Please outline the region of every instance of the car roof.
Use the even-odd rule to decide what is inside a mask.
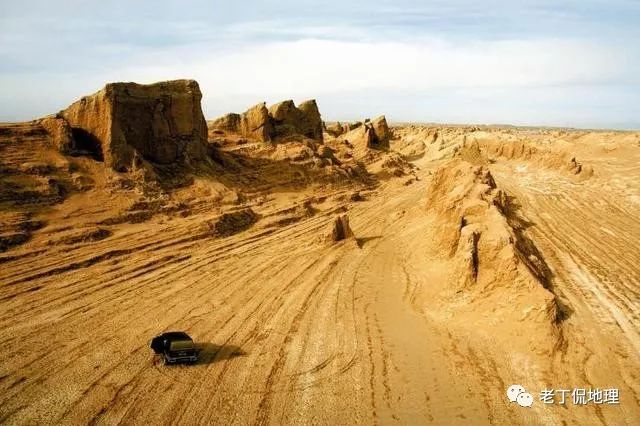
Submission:
[[[184,332],[170,331],[172,332],[166,332],[162,334],[162,337],[166,338],[170,340],[192,340],[192,339],[189,335]]]

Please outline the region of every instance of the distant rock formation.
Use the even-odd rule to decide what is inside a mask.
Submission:
[[[108,166],[121,171],[129,170],[137,153],[145,160],[161,164],[188,163],[192,160],[202,159],[206,154],[207,129],[200,103],[202,96],[198,83],[193,80],[175,80],[146,85],[131,83],[111,83],[95,94],[84,97],[70,106],[59,114],[70,124],[73,136],[75,149],[87,151],[98,160],[103,160]]]
[[[305,101],[297,107],[291,99],[272,105],[268,110],[264,103],[256,105],[242,114],[227,114],[209,123],[209,129],[216,131],[229,132],[260,141],[266,141],[291,136],[300,135],[321,142],[323,141],[323,123],[315,100]]]
[[[241,117],[240,125],[241,133],[245,136],[257,138],[258,140],[267,141],[271,140],[271,136],[273,132],[273,127],[269,116],[269,112],[265,104],[266,103],[260,103],[247,110]]]
[[[367,123],[356,128],[352,130],[344,135],[344,139],[350,142],[357,151],[365,150],[374,146],[376,138],[372,127]]]
[[[302,103],[297,108],[292,100],[286,100],[270,107],[269,112],[274,125],[274,136],[280,137],[298,134],[320,141],[323,141],[322,130],[322,123],[319,111],[315,100],[310,100]]]
[[[371,121],[371,126],[373,129],[375,136],[375,143],[379,145],[384,145],[388,147],[388,143],[391,138],[391,132],[389,128],[388,124],[384,115],[383,115]]]
[[[361,150],[369,148],[388,148],[391,137],[391,133],[384,114],[372,121],[367,118],[364,123],[360,122],[344,125],[347,132],[342,135],[344,139],[350,142],[356,149]]]
[[[315,100],[308,100],[300,104],[298,108],[303,114],[299,124],[302,128],[299,128],[305,136],[319,141],[323,141],[323,128],[321,116],[317,104]]]
[[[208,127],[212,129],[228,132],[240,132],[241,114],[235,113],[228,113],[214,120],[208,124]]]
[[[264,103],[260,103],[250,108],[242,114],[232,113],[227,114],[215,120],[209,124],[209,128],[238,134],[247,137],[256,139],[260,141],[270,141],[273,131],[273,127],[269,116],[269,112]]]
[[[339,136],[345,132],[345,128],[340,122],[336,122],[326,126],[326,132],[335,137]]]

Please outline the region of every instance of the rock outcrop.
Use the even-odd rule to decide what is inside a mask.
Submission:
[[[243,136],[265,142],[270,141],[273,130],[268,110],[263,102],[250,108],[242,114],[232,113],[227,114],[213,121],[209,124],[209,128],[226,132],[238,134]]]
[[[319,141],[323,141],[322,130],[322,120],[315,100],[304,101],[298,108],[292,100],[287,100],[273,105],[269,109],[269,114],[273,122],[274,128],[274,137],[283,137],[293,135],[302,135]]]
[[[165,164],[186,163],[203,158],[206,154],[207,129],[200,103],[202,96],[197,82],[193,80],[175,80],[146,85],[131,83],[110,83],[97,93],[83,98],[70,106],[59,114],[69,123],[72,130],[75,148],[88,151],[97,159],[102,160],[109,166],[117,170],[129,170],[137,152],[143,159],[154,163]]]
[[[504,130],[498,131],[480,131],[476,130],[463,137],[463,142],[459,150],[464,155],[469,155],[469,148],[479,151],[486,161],[494,161],[498,159],[517,160],[531,162],[541,167],[566,172],[579,181],[586,180],[594,176],[594,170],[591,165],[583,164],[577,160],[566,141],[560,138],[552,144],[544,140],[539,140],[534,143]]]
[[[216,220],[212,222],[205,222],[204,226],[213,236],[220,237],[228,237],[248,229],[259,220],[259,216],[251,208],[247,208],[241,210],[225,213]]]
[[[355,237],[350,227],[349,223],[349,219],[347,215],[341,215],[336,217],[331,226],[330,241],[336,242]]]
[[[323,141],[323,123],[315,100],[305,101],[297,107],[291,99],[272,105],[268,110],[264,103],[259,104],[251,108],[242,114],[228,114],[209,123],[209,130],[235,134],[260,141],[270,141],[274,139],[300,135],[321,142]]]
[[[304,135],[308,137],[319,141],[323,141],[323,125],[320,113],[317,104],[315,100],[309,100],[299,104],[298,109],[303,112],[301,123],[301,130]]]
[[[67,153],[72,151],[75,148],[72,134],[72,130],[69,124],[65,119],[58,115],[51,115],[37,121],[46,131],[50,137],[53,145],[56,149],[63,153]]]
[[[348,124],[344,127],[348,132],[343,134],[343,138],[354,146],[358,150],[363,151],[369,148],[388,148],[391,137],[391,132],[389,128],[384,115],[372,121],[367,119],[364,123],[358,122],[352,124]]]
[[[343,135],[344,139],[349,142],[353,146],[356,151],[361,151],[365,150],[374,146],[375,142],[375,134],[372,127],[368,125],[362,125],[347,133]]]
[[[375,134],[376,141],[374,142],[379,145],[383,145],[388,146],[388,143],[391,138],[391,132],[388,126],[385,115],[383,115],[371,121],[371,126]]]
[[[340,122],[336,122],[326,126],[326,132],[335,137],[342,135],[345,131],[345,129],[341,123]]]
[[[530,330],[521,336],[510,335],[509,344],[545,353],[552,351],[558,337],[555,325],[558,313],[558,308],[554,295],[547,289],[550,271],[536,247],[526,236],[522,219],[517,216],[506,193],[498,188],[487,167],[474,165],[457,158],[442,165],[436,172],[427,197],[429,210],[435,213],[437,230],[433,237],[439,241],[448,262],[447,268],[450,272],[450,287],[442,289],[440,296],[446,299],[456,301],[456,316],[462,322],[471,322],[471,316],[476,326],[482,323],[485,330],[490,330],[498,324],[519,324],[519,331]],[[482,318],[475,318],[478,312],[488,312],[492,313]]]
[[[241,114],[235,113],[229,113],[214,120],[207,125],[209,129],[217,130],[225,132],[240,133]]]
[[[270,141],[273,129],[268,110],[265,103],[260,103],[247,110],[241,117],[240,124],[240,132],[245,136],[255,138],[262,141]]]

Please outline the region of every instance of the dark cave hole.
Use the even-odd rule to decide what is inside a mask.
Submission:
[[[75,143],[75,150],[77,155],[86,155],[98,161],[104,161],[102,147],[100,141],[92,134],[81,128],[73,128],[72,132]]]

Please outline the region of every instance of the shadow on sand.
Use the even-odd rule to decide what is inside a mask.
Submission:
[[[240,347],[233,345],[219,345],[207,342],[203,343],[197,343],[196,346],[199,352],[198,360],[194,365],[203,365],[210,364],[221,361],[227,360],[246,355],[246,353]]]
[[[536,224],[525,218],[522,213],[522,206],[514,196],[507,196],[506,208],[503,212],[509,224],[513,229],[516,236],[516,245],[520,259],[528,268],[535,277],[542,283],[544,287],[556,296],[556,303],[558,307],[558,315],[556,319],[559,322],[563,322],[572,315],[573,309],[563,299],[560,294],[554,286],[554,275],[551,269],[548,265],[543,255],[532,239],[528,237],[526,230]]]
[[[373,236],[371,237],[366,237],[356,238],[357,243],[360,248],[362,248],[366,243],[382,238],[382,236]]]

